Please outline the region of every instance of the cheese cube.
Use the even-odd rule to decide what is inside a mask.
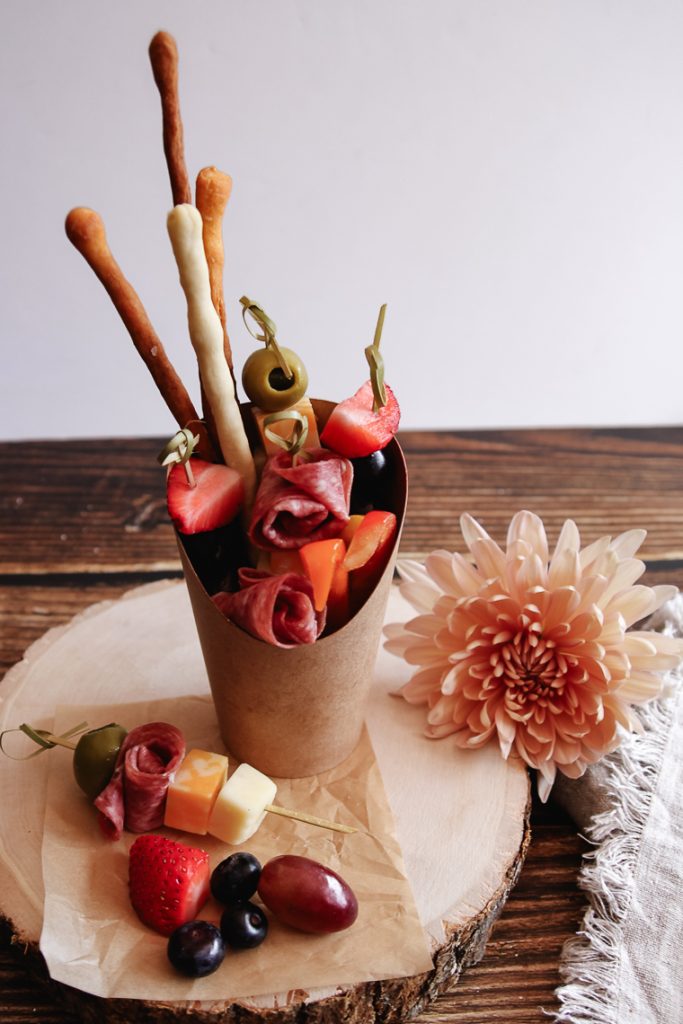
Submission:
[[[273,781],[250,765],[243,763],[235,771],[222,788],[216,799],[209,821],[208,831],[212,835],[232,845],[238,845],[244,842],[255,833],[265,817],[267,804],[272,803],[278,789]]]
[[[283,412],[289,412],[296,411],[308,421],[308,432],[304,447],[308,449],[320,447],[316,417],[309,397],[304,397]],[[279,453],[283,450],[278,444],[267,437],[264,421],[272,414],[257,407],[252,407],[252,414],[259,431],[261,442],[268,457]],[[291,420],[278,420],[267,427],[270,432],[286,439],[290,437],[294,426]]]
[[[226,781],[229,760],[226,756],[197,749],[193,749],[187,753],[168,789],[164,821],[166,826],[203,835],[207,833],[210,814],[217,796]]]

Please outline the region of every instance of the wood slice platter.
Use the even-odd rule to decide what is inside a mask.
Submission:
[[[390,696],[408,677],[410,668],[380,649],[368,709],[367,722],[421,922],[430,936],[434,968],[426,974],[312,991],[300,989],[241,1001],[166,1002],[123,999],[105,1000],[61,984],[61,995],[83,1021],[172,1021],[287,1024],[341,1020],[362,1023],[399,1021],[415,1014],[458,978],[463,968],[481,958],[489,931],[517,878],[529,840],[529,780],[521,761],[503,761],[495,748],[465,754],[448,739],[433,742],[423,737],[424,711]],[[110,705],[115,702],[209,694],[208,685],[185,584],[164,582],[137,588],[119,600],[95,605],[63,627],[52,630],[30,648],[24,659],[7,674],[0,690],[0,731],[26,721],[49,728],[55,707],[67,704]],[[20,764],[0,758],[0,911],[16,937],[41,968],[38,946],[42,924],[43,892],[41,845],[50,754]],[[404,621],[414,613],[393,588],[385,621]],[[159,665],[167,667],[163,693],[153,692],[152,677],[158,678]],[[116,692],[112,693],[111,666],[116,666]]]

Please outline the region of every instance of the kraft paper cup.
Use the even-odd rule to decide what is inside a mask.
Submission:
[[[360,738],[365,715],[365,707],[377,655],[407,501],[407,472],[401,448],[394,438],[384,451],[392,468],[392,481],[387,490],[389,510],[397,515],[397,530],[391,555],[380,580],[364,604],[342,628],[312,644],[284,650],[257,639],[224,618],[201,583],[179,537],[179,549],[222,738],[230,754],[240,762],[245,761],[266,774],[283,778],[304,777],[332,768],[349,756]],[[323,418],[333,407],[332,403],[313,402],[317,413]]]

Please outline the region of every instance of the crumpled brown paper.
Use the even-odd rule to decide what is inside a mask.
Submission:
[[[95,810],[74,784],[68,751],[52,751],[54,763],[49,776],[42,853],[45,895],[41,948],[53,979],[99,996],[153,1000],[230,1000],[300,989],[311,990],[421,973],[432,968],[428,938],[418,918],[379,770],[367,732],[354,752],[343,764],[316,777],[279,781],[275,803],[358,827],[357,834],[344,835],[269,814],[258,832],[242,847],[230,847],[210,837],[161,829],[169,837],[209,851],[212,868],[235,849],[248,849],[263,862],[282,853],[300,854],[322,862],[341,874],[357,893],[360,915],[349,931],[318,937],[284,927],[271,914],[269,936],[258,949],[227,954],[223,965],[209,977],[193,980],[177,975],[166,959],[166,939],[142,925],[128,901],[128,850],[136,836],[127,833],[115,844],[101,836]],[[54,727],[57,733],[84,719],[94,726],[117,720],[127,728],[150,721],[166,721],[181,727],[188,746],[223,752],[211,699],[196,697],[124,705],[57,708]],[[218,923],[222,908],[211,899],[198,916]]]

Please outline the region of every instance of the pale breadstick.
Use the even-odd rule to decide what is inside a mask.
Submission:
[[[187,300],[189,333],[198,361],[201,378],[214,416],[219,443],[226,463],[242,474],[245,487],[245,513],[250,509],[255,491],[256,472],[236,398],[233,384],[223,350],[223,332],[219,317],[212,304],[208,268],[202,241],[202,220],[198,211],[188,203],[174,207],[168,216],[167,226],[180,276],[180,282]]]
[[[162,108],[164,149],[171,183],[174,204],[189,203],[191,199],[190,185],[185,163],[183,133],[178,92],[178,50],[174,39],[168,32],[160,31],[152,38],[149,48],[149,54],[155,81],[160,94]]]
[[[222,233],[222,218],[232,190],[232,177],[212,166],[203,168],[198,174],[196,182],[196,206],[202,218],[203,226],[203,243],[209,270],[212,301],[221,321],[224,335],[224,349],[227,362],[234,380],[232,352],[226,329],[226,322],[223,286],[224,252]]]
[[[198,418],[195,408],[183,384],[169,360],[159,339],[135,290],[125,277],[108,247],[104,224],[99,214],[89,208],[79,207],[70,211],[66,219],[65,227],[68,238],[86,260],[104,286],[129,333],[137,350],[143,359],[170,411],[181,428]]]

